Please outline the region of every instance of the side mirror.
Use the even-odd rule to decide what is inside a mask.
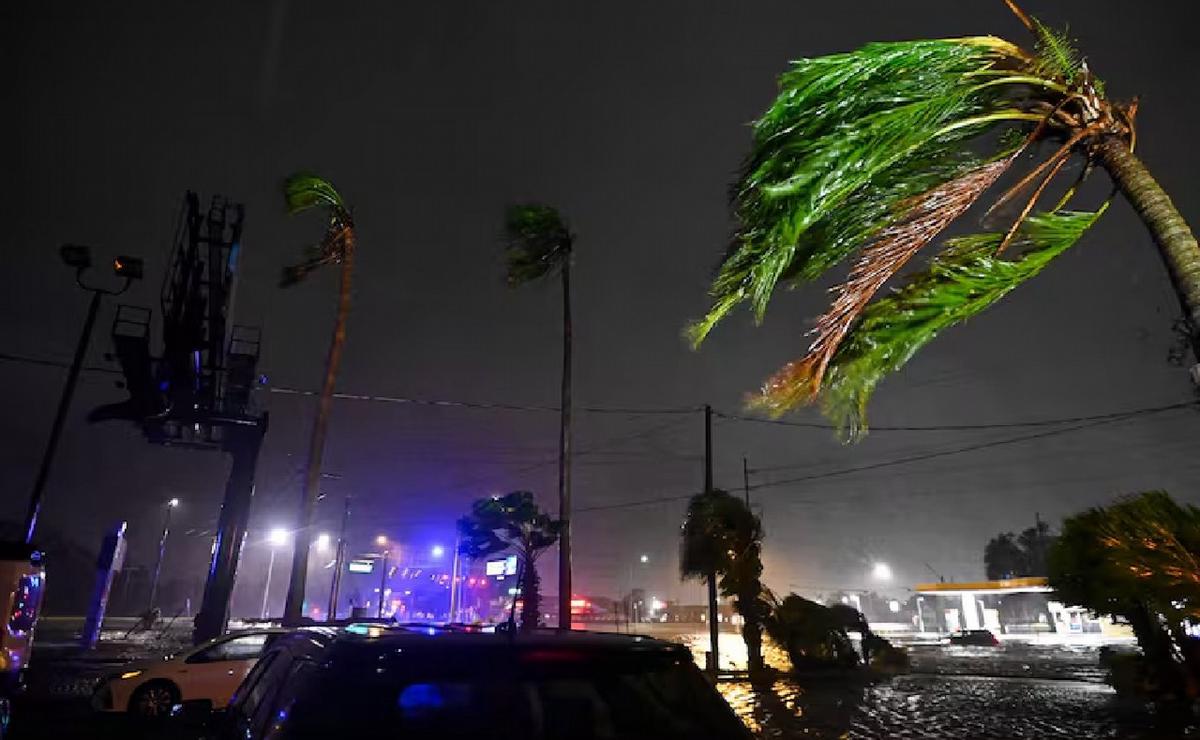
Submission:
[[[171,713],[172,720],[176,721],[185,726],[195,728],[209,728],[215,723],[216,715],[212,700],[208,699],[186,700],[173,707]]]

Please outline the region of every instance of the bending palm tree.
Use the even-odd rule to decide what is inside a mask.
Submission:
[[[325,439],[332,407],[333,394],[346,336],[346,323],[349,311],[356,243],[355,222],[340,195],[329,181],[308,173],[298,173],[288,178],[284,188],[288,213],[293,214],[313,208],[324,208],[328,221],[325,233],[319,245],[310,250],[303,262],[284,269],[281,285],[285,287],[296,284],[317,268],[329,264],[340,264],[340,287],[335,323],[309,446],[294,547],[292,568],[284,614],[284,624],[298,624],[302,614],[307,572],[312,514],[317,499]]]
[[[711,628],[716,623],[718,578],[721,594],[735,599],[734,606],[744,618],[742,633],[747,647],[749,669],[753,671],[762,668],[761,634],[770,606],[766,599],[766,591],[761,581],[762,570],[761,551],[763,532],[760,520],[743,501],[723,491],[715,490],[693,496],[689,501],[686,518],[681,530],[680,551],[680,572],[683,579],[705,579],[709,586],[710,640],[715,633]],[[709,645],[713,656],[712,667],[716,668],[717,646],[715,641]]]
[[[557,211],[552,207],[540,204],[524,204],[510,207],[506,215],[507,257],[507,281],[513,287],[540,279],[557,270],[561,274],[563,305],[563,360],[561,384],[559,452],[559,564],[558,602],[559,628],[570,629],[570,603],[572,593],[570,527],[571,499],[570,475],[572,428],[572,331],[570,285],[570,273],[573,238]]]
[[[1144,221],[1159,246],[1189,323],[1193,349],[1200,360],[1200,250],[1194,236],[1164,191],[1134,155],[1136,101],[1125,105],[1107,99],[1103,86],[1066,39],[1005,0],[1036,39],[1032,51],[992,36],[870,44],[858,51],[798,61],[780,80],[780,94],[755,127],[753,147],[732,197],[739,228],[714,281],[710,313],[688,329],[694,346],[734,307],[749,300],[760,321],[777,286],[811,281],[854,254],[848,279],[836,289],[832,306],[818,319],[808,354],[771,376],[753,403],[775,415],[816,400],[850,439],[865,432],[865,406],[877,383],[944,329],[978,314],[1071,247],[1105,210],[1106,203],[1090,211],[1066,210],[1083,178],[1096,166],[1104,167]],[[1019,155],[1041,142],[1052,142],[1051,152],[999,195],[988,214],[1012,200],[1018,212],[987,232],[949,240],[928,266],[891,295],[870,302],[889,279],[1019,163]],[[1086,161],[1081,173],[1049,210],[1036,210],[1048,188],[1077,153]]]

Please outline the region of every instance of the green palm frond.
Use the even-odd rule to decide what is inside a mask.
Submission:
[[[1077,189],[1073,184],[1051,212],[1037,212],[1040,199],[1074,154],[1094,155],[1094,137],[1112,134],[1131,141],[1134,108],[1111,103],[1067,37],[1026,14],[1011,0],[1005,0],[1034,37],[1033,52],[992,36],[868,44],[857,51],[797,61],[780,77],[778,95],[754,127],[751,150],[730,198],[738,227],[711,286],[709,312],[685,331],[695,348],[719,321],[746,302],[760,323],[776,288],[815,280],[842,262],[851,261],[848,278],[834,290],[833,304],[817,320],[810,352],[771,377],[754,404],[776,415],[816,400],[852,439],[861,434],[866,401],[882,376],[897,369],[942,329],[971,317],[1035,274],[1078,239],[1099,214],[1062,211]],[[1055,140],[1053,154],[1029,168],[992,204],[994,209],[1017,198],[1017,214],[1001,232],[957,239],[905,288],[872,304],[877,292],[917,253],[932,243],[991,188],[1031,142]],[[1020,256],[1006,260],[997,256],[1013,245]]]
[[[532,203],[510,206],[506,213],[505,224],[507,270],[507,279],[510,285],[518,285],[544,277],[560,266],[569,257],[572,245],[572,236],[557,210],[545,204]]]
[[[346,208],[342,198],[336,189],[329,181],[309,172],[298,172],[286,178],[284,187],[285,201],[289,214],[295,214],[314,207],[327,207],[336,211],[345,212]]]
[[[330,182],[312,173],[298,172],[285,179],[283,190],[287,212],[292,215],[314,208],[325,208],[328,212],[328,222],[325,233],[320,243],[306,248],[303,259],[299,263],[283,267],[280,281],[280,287],[290,287],[302,281],[311,273],[325,265],[341,262],[348,250],[352,249],[355,240],[353,220],[340,194]]]
[[[854,440],[866,431],[865,413],[868,400],[880,379],[903,366],[915,353],[945,329],[977,315],[1046,267],[1052,260],[1074,245],[1103,212],[1104,207],[1094,212],[1059,212],[1035,215],[1025,222],[1013,244],[1015,257],[1009,261],[994,254],[1004,234],[1000,232],[983,233],[951,239],[942,253],[936,256],[926,270],[913,276],[908,283],[892,294],[871,304],[841,345],[830,364],[820,396],[823,411],[839,425],[840,433]],[[769,407],[772,401],[764,396],[760,402]]]
[[[843,259],[905,213],[905,203],[914,196],[961,175],[980,164],[981,158],[965,150],[964,142],[1005,121],[1036,121],[1039,116],[1014,107],[1011,89],[986,78],[1000,65],[1023,55],[1015,46],[994,37],[870,44],[854,52],[798,61],[780,80],[779,96],[755,126],[753,147],[733,195],[733,206],[740,225],[711,291],[714,300],[711,312],[688,331],[693,344],[701,342],[713,325],[741,302],[750,300],[759,321],[779,280],[809,281]]]

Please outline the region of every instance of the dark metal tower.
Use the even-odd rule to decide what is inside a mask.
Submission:
[[[231,324],[240,257],[244,207],[215,195],[206,214],[202,213],[197,195],[189,192],[185,197],[170,264],[161,292],[162,352],[157,358],[151,351],[151,308],[119,305],[111,333],[130,397],[124,402],[98,408],[89,417],[92,421],[127,419],[139,424],[150,443],[229,451],[233,460],[218,524],[202,607],[196,618],[194,636],[197,642],[222,634],[227,621],[230,598],[248,522],[255,467],[269,417],[254,407],[252,392],[257,383],[257,365],[261,340],[259,329]]]

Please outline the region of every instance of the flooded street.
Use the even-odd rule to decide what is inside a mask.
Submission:
[[[913,674],[865,687],[801,685],[790,679],[759,686],[740,681],[720,683],[719,690],[747,725],[761,738],[850,738],[866,740],[902,738],[1156,738],[1200,736],[1177,726],[1156,725],[1154,716],[1141,707],[1122,707],[1106,685],[1078,681]]]
[[[1152,709],[1139,703],[1118,700],[1113,690],[1104,683],[1096,649],[1053,645],[1006,644],[998,649],[925,645],[909,646],[913,673],[866,685],[851,685],[831,680],[786,678],[760,684],[743,681],[720,682],[718,689],[751,730],[762,738],[845,738],[861,740],[948,738],[1111,738],[1132,739],[1200,737],[1200,727],[1156,716]],[[768,650],[768,661],[779,666],[781,655]]]

